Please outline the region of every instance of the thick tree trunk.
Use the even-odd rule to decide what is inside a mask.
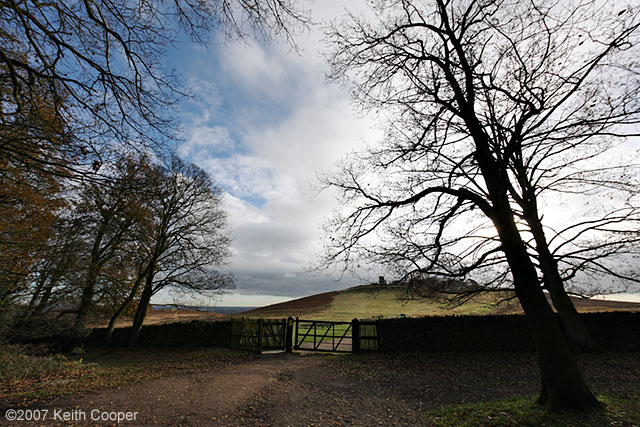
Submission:
[[[599,403],[589,389],[568,347],[556,317],[547,300],[538,282],[535,268],[522,241],[510,211],[499,210],[494,219],[513,278],[517,296],[529,321],[536,347],[541,371],[542,387],[540,403],[545,405],[549,412],[555,412],[563,409],[588,410],[598,407]]]
[[[97,266],[91,265],[86,279],[82,289],[82,295],[79,307],[78,308],[74,328],[79,329],[84,328],[93,299],[95,283],[98,275]]]
[[[570,298],[566,292],[562,283],[560,280],[551,279],[545,282],[549,291],[553,304],[558,312],[558,316],[569,347],[572,351],[577,353],[593,351],[595,347],[588,331]]]
[[[129,346],[132,347],[136,345],[143,324],[153,291],[153,282],[155,266],[155,263],[151,262],[146,277],[145,284],[134,318],[129,337]]]
[[[557,263],[550,251],[542,225],[538,217],[537,209],[534,198],[531,203],[535,204],[532,209],[525,210],[526,220],[530,227],[535,240],[540,263],[543,273],[545,286],[549,293],[554,306],[557,310],[563,332],[571,351],[579,353],[593,351],[594,347],[592,340],[574,305],[569,296],[564,289],[564,285],[559,273]]]

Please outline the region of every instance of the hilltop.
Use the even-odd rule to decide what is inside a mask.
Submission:
[[[522,308],[511,291],[484,293],[479,294],[462,305],[457,305],[451,301],[451,295],[438,294],[430,298],[412,298],[407,292],[405,287],[390,285],[385,286],[373,285],[362,285],[343,290],[322,293],[282,303],[267,306],[237,314],[238,317],[280,318],[290,316],[308,319],[349,320],[354,318],[395,317],[414,317],[440,315],[481,315],[522,313]],[[640,311],[640,303],[607,301],[578,298],[573,298],[574,304],[579,312],[616,311]]]

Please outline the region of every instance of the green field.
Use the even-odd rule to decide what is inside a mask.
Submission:
[[[381,287],[368,285],[355,287],[341,291],[320,294],[280,304],[276,304],[247,312],[238,314],[239,317],[247,317],[280,318],[290,316],[313,320],[318,319],[340,321],[350,321],[355,318],[362,319],[391,318],[404,316],[409,317],[414,317],[438,315],[452,315],[473,314],[478,315],[516,312],[520,310],[518,301],[513,300],[496,305],[498,301],[504,298],[505,294],[482,294],[461,305],[452,302],[450,296],[440,295],[436,298],[430,298],[412,299],[404,287],[394,286]]]
[[[522,313],[521,306],[511,291],[490,292],[480,293],[462,304],[453,299],[452,295],[439,293],[426,298],[418,298],[407,291],[406,287],[395,285],[382,286],[376,285],[362,285],[339,291],[328,292],[268,306],[235,315],[234,317],[267,318],[282,318],[290,316],[310,320],[350,321],[355,318],[364,319],[407,317],[458,315],[489,315]],[[571,298],[578,312],[627,311],[640,311],[640,303],[612,301],[582,298]]]
[[[329,327],[328,324],[319,323],[311,324],[313,323],[300,322],[298,323],[297,338],[297,344],[319,342],[331,342],[334,337],[336,342],[340,340],[341,337],[347,338],[351,338],[352,334],[350,324],[333,324]]]

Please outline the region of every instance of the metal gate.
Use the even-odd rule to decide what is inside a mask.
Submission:
[[[339,352],[352,352],[352,322],[341,322],[325,321],[303,320],[297,319],[295,330],[294,348],[304,350]]]
[[[286,341],[287,319],[243,319],[233,319],[231,322],[231,347],[239,349],[250,350],[260,352],[264,350],[286,350]]]

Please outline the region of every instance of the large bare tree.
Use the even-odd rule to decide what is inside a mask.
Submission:
[[[494,0],[446,0],[420,1],[392,0],[375,2],[373,20],[352,16],[334,27],[330,37],[335,49],[331,59],[334,78],[349,82],[361,107],[377,111],[388,123],[385,141],[346,159],[338,173],[326,181],[341,192],[343,207],[328,224],[327,261],[350,267],[364,261],[381,263],[404,277],[427,274],[448,278],[472,279],[483,286],[512,286],[530,322],[539,357],[542,380],[541,402],[551,411],[567,408],[586,409],[598,406],[573,358],[556,317],[542,291],[548,289],[566,331],[577,331],[571,339],[577,347],[588,346],[588,339],[564,287],[570,280],[609,277],[633,282],[638,277],[621,267],[627,258],[637,253],[639,214],[634,160],[615,161],[619,143],[636,134],[640,118],[638,48],[639,11],[630,6],[614,6],[596,1],[561,2]],[[586,193],[594,208],[575,213],[583,217],[565,224],[542,207],[556,202],[558,195],[570,197]]]

